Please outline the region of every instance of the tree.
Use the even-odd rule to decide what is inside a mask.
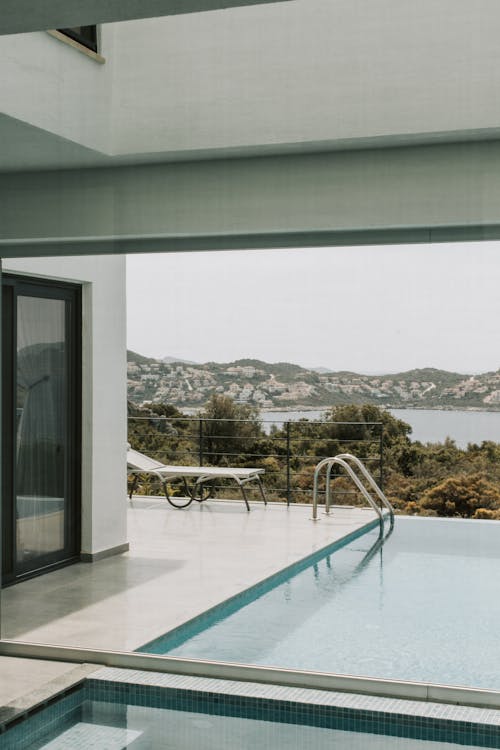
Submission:
[[[331,425],[330,436],[342,439],[354,440],[377,439],[381,433],[377,423],[381,423],[383,430],[384,447],[388,448],[401,441],[405,444],[409,444],[409,436],[412,430],[411,426],[403,421],[396,418],[387,410],[370,404],[358,405],[347,405],[332,407],[324,416],[324,422],[349,423]]]
[[[243,404],[237,404],[229,397],[223,395],[213,394],[200,415],[203,420],[202,431],[202,440],[203,454],[206,458],[207,462],[213,465],[225,465],[244,464],[249,461],[244,454],[256,453],[256,441],[264,435],[261,424],[258,418],[258,408]]]
[[[479,509],[496,510],[500,509],[500,491],[498,487],[484,478],[480,473],[467,475],[462,474],[448,478],[436,486],[429,489],[423,493],[420,504],[424,510],[433,512],[440,516],[457,516],[465,518],[474,517]]]

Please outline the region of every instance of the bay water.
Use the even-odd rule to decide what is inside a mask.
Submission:
[[[411,439],[424,443],[429,442],[444,442],[448,437],[455,441],[458,447],[466,448],[468,443],[480,443],[486,440],[500,442],[500,412],[480,411],[459,411],[419,409],[390,409],[392,415],[406,422],[412,427]],[[273,424],[281,427],[285,421],[295,421],[304,418],[312,420],[321,419],[327,410],[321,410],[287,411],[262,411],[261,416],[265,431],[269,433]]]

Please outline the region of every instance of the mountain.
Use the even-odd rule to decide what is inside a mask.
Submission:
[[[158,361],[154,358],[149,358],[127,349],[127,362],[133,362],[143,364],[152,364]]]
[[[181,359],[179,358],[168,356],[164,356],[160,361],[167,364],[176,363],[192,365],[195,365],[199,363],[197,363],[193,361]]]
[[[210,362],[199,364],[168,357],[163,360],[148,358],[133,352],[128,352],[128,394],[130,399],[138,403],[152,401],[171,404],[180,407],[200,407],[215,393],[229,396],[239,403],[246,403],[262,408],[298,409],[302,407],[319,408],[351,403],[370,403],[395,408],[419,408],[500,410],[500,371],[473,375],[450,372],[429,367],[382,375],[368,375],[347,371],[332,372],[324,368],[308,369],[289,362],[268,363],[260,360],[247,358],[227,363]]]

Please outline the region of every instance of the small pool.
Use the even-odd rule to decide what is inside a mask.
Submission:
[[[224,605],[143,647],[141,651],[198,659],[204,659],[364,676],[500,689],[500,649],[498,637],[500,618],[500,522],[397,517],[394,532],[382,547],[377,546],[378,528],[373,529],[298,572],[293,572],[282,582],[251,588],[235,602]]]
[[[201,684],[199,679],[190,690],[164,686],[176,678],[150,673],[133,672],[127,684],[124,670],[102,670],[119,672],[121,682],[91,679],[79,688],[0,735],[0,747],[4,750],[191,750],[223,750],[227,748],[242,750],[300,750],[304,748],[348,750],[430,750],[462,748],[500,747],[500,726],[496,726],[498,712],[467,708],[447,707],[431,704],[423,707],[432,715],[425,716],[418,706],[414,715],[402,715],[399,711],[405,704],[416,710],[413,702],[381,700],[378,706],[371,698],[279,688],[281,698],[273,698],[268,688],[245,682],[222,695],[215,690],[216,680]]]

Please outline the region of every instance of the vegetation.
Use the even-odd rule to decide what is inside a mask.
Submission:
[[[220,465],[261,466],[266,469],[265,484],[271,500],[311,502],[314,467],[323,457],[349,452],[363,458],[376,477],[380,478],[380,451],[383,450],[383,484],[386,495],[399,513],[470,518],[500,519],[500,444],[488,441],[461,449],[451,440],[435,444],[424,444],[410,439],[411,427],[374,404],[333,406],[322,420],[301,420],[275,427],[266,435],[255,408],[235,402],[227,396],[213,394],[198,418],[188,418],[173,406],[154,403],[140,409],[129,402],[129,440],[134,447],[166,463]],[[350,504],[360,501],[345,476],[334,476],[335,502]],[[151,492],[151,478],[144,477],[142,492]],[[222,484],[217,487],[218,496],[230,495]]]
[[[203,419],[203,430],[202,443],[204,459],[208,465],[234,465],[233,460],[238,459],[238,465],[252,465],[249,457],[259,450],[259,441],[262,435],[262,431],[258,416],[258,409],[250,406],[237,404],[229,397],[214,394],[209,400],[202,413]]]
[[[489,512],[498,513],[500,506],[500,493],[499,488],[479,474],[463,474],[450,477],[434,487],[425,491],[422,497],[421,505],[425,510],[438,516],[487,517]]]

